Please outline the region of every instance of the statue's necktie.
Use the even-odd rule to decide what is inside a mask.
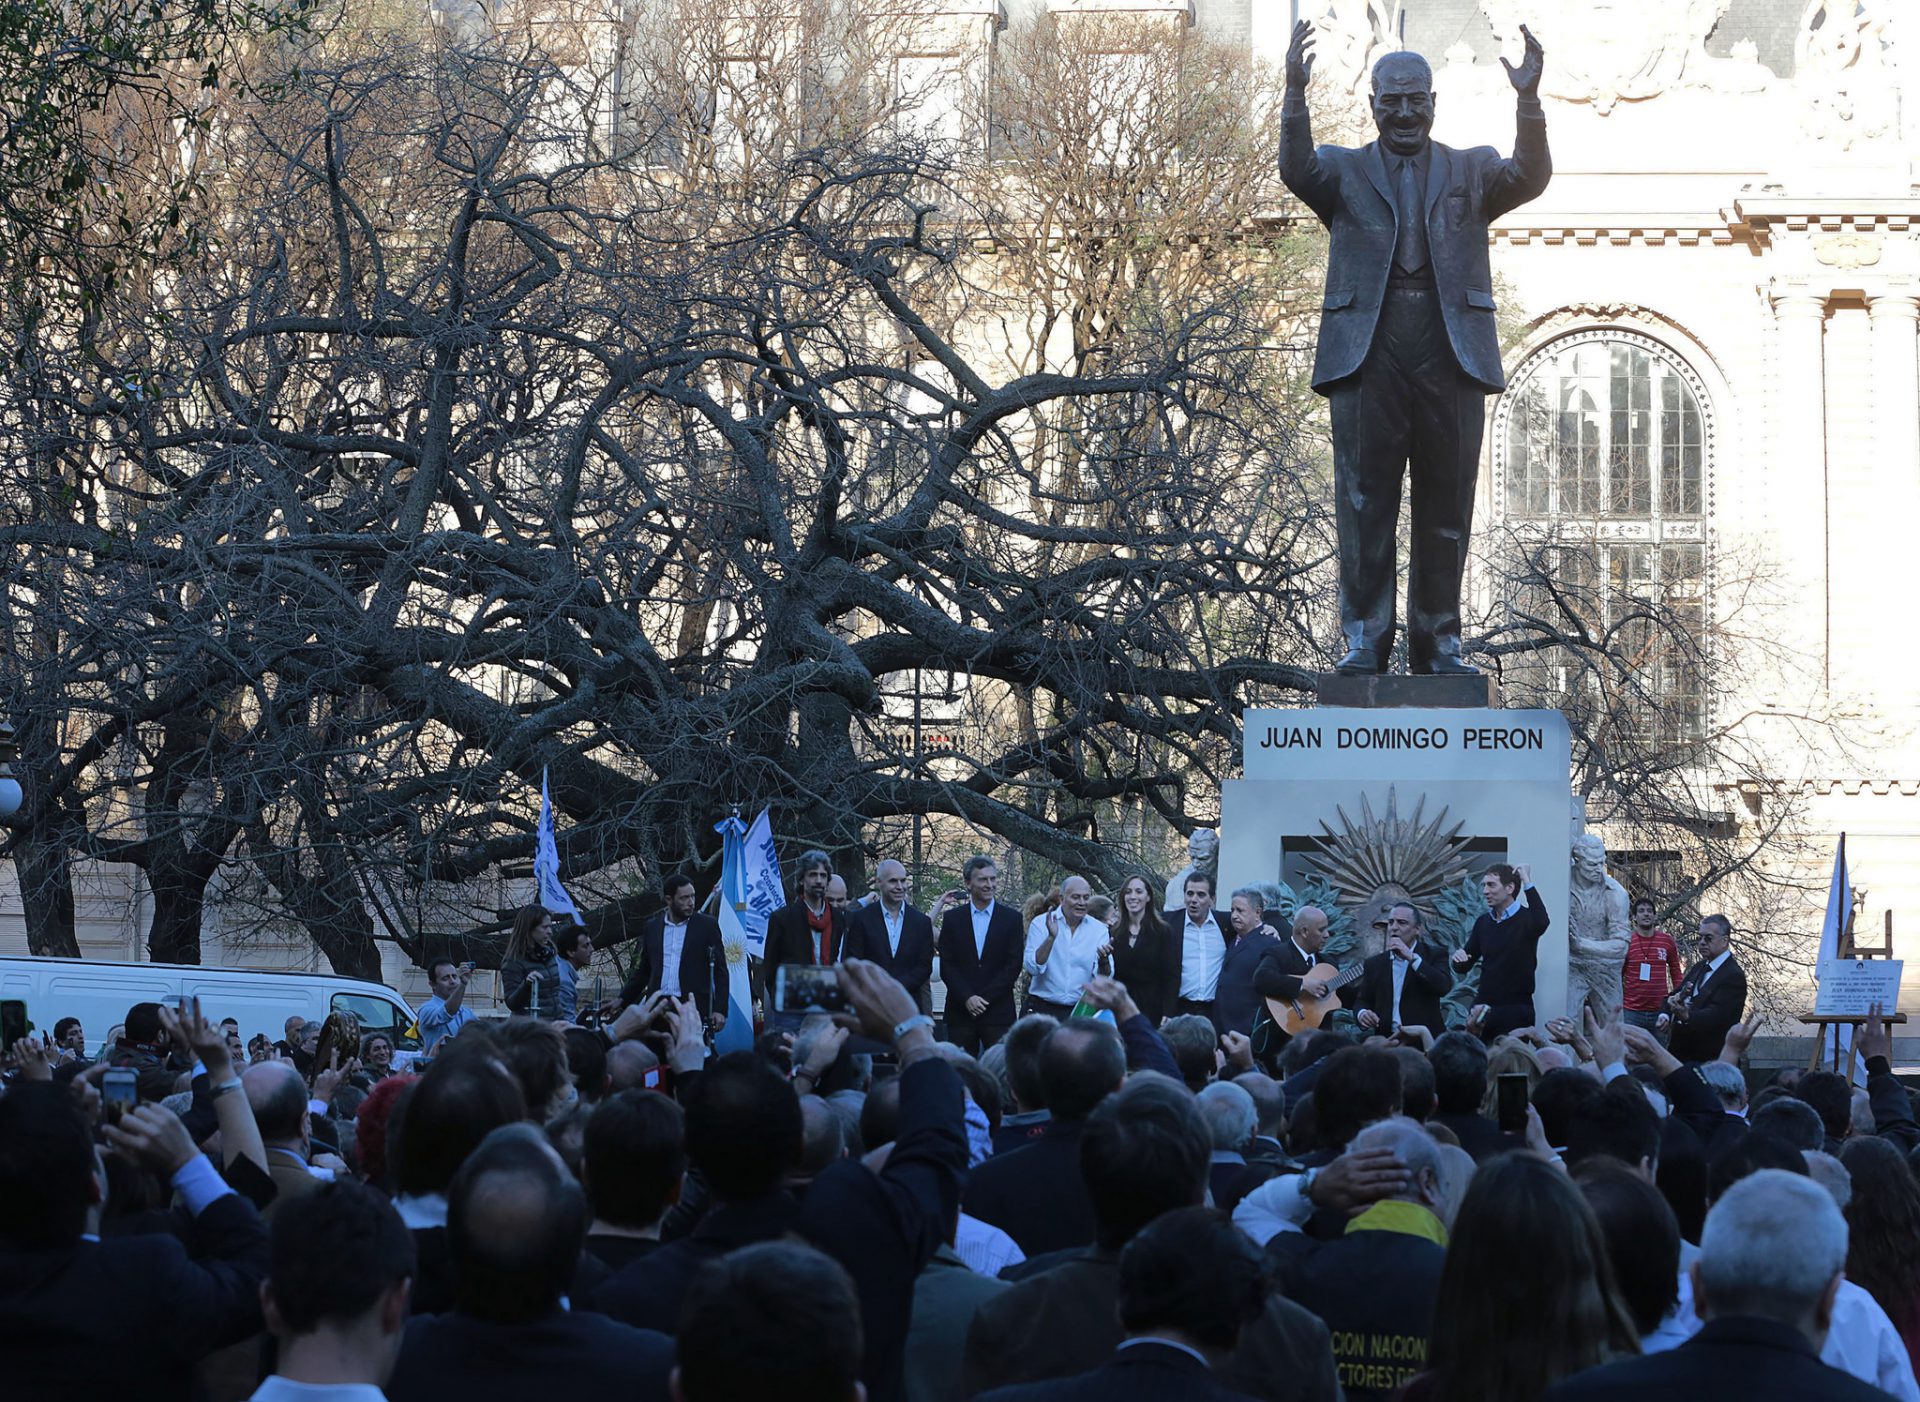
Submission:
[[[1425,226],[1425,213],[1413,160],[1403,160],[1399,163],[1398,190],[1399,221],[1394,260],[1398,269],[1404,273],[1417,273],[1428,267],[1429,251]]]

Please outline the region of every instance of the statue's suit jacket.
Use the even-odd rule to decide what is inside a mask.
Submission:
[[[1321,393],[1359,370],[1373,342],[1396,246],[1397,212],[1388,154],[1377,141],[1358,148],[1312,147],[1310,119],[1304,105],[1290,101],[1284,113],[1279,161],[1283,183],[1314,211],[1331,232],[1331,249],[1312,386]],[[1552,176],[1544,116],[1538,103],[1522,99],[1513,158],[1504,160],[1491,146],[1460,150],[1431,141],[1425,200],[1430,261],[1452,349],[1465,374],[1492,393],[1505,388],[1495,324],[1488,237],[1489,222],[1542,194]]]

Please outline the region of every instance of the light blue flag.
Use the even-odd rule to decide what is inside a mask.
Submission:
[[[751,1048],[753,1037],[748,961],[764,949],[767,916],[778,906],[765,906],[766,870],[770,856],[774,891],[778,892],[778,864],[766,811],[762,811],[750,829],[734,814],[714,826],[723,837],[723,862],[718,917],[729,973],[727,1023],[714,1041],[717,1053]]]
[[[543,767],[541,803],[537,827],[534,869],[538,890],[539,903],[551,913],[569,915],[575,924],[584,924],[572,899],[561,884],[554,815],[548,793],[547,774]]]

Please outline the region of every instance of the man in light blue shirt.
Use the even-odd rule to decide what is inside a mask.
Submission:
[[[462,1005],[472,971],[472,965],[457,963],[448,957],[432,961],[428,971],[435,996],[422,1005],[416,1016],[423,1041],[422,1056],[432,1056],[442,1041],[456,1034],[476,1017],[473,1010]]]

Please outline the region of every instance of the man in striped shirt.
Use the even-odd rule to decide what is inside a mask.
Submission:
[[[1666,1032],[1658,1024],[1666,1000],[1678,985],[1681,974],[1679,950],[1673,936],[1656,927],[1656,905],[1651,898],[1643,896],[1635,900],[1632,909],[1632,927],[1623,970],[1623,1019],[1629,1024],[1654,1032],[1665,1042]]]

